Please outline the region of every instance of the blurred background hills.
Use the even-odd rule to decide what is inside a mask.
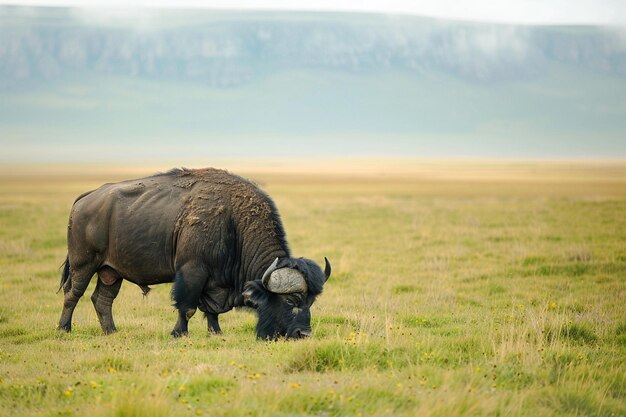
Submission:
[[[224,157],[341,156],[494,157],[525,158],[623,158],[626,154],[626,28],[614,26],[548,26],[475,23],[385,14],[265,12],[138,9],[126,10],[0,6],[0,142],[4,149],[0,162],[146,162]]]

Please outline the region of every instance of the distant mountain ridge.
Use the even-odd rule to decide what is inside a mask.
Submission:
[[[181,165],[190,158],[326,155],[355,155],[450,156],[540,158],[626,157],[626,29],[615,27],[554,27],[482,24],[377,14],[257,12],[233,12],[139,9],[125,10],[0,7],[0,155],[0,161],[101,161],[179,160]]]
[[[164,12],[150,21],[148,27],[137,27],[132,18],[106,21],[88,20],[74,9],[5,7],[0,7],[0,88],[17,88],[82,73],[197,82],[215,88],[230,88],[244,85],[267,74],[287,69],[308,69],[363,73],[387,71],[440,72],[463,80],[489,83],[530,79],[552,64],[572,66],[626,79],[626,29],[609,27],[549,27],[466,23],[400,16],[320,13],[274,13],[187,11]],[[175,25],[169,20],[168,13],[174,15]]]

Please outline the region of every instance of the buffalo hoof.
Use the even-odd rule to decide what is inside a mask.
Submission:
[[[171,333],[171,337],[172,336],[176,338],[184,336],[188,336],[188,332],[187,331],[183,331],[178,329],[174,329]]]
[[[117,332],[117,329],[114,327],[110,328],[103,329],[103,333],[106,335],[112,334]]]
[[[71,331],[71,325],[62,325],[57,327],[57,331],[61,332],[70,333]]]

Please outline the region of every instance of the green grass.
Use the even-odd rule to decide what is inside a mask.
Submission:
[[[605,176],[602,163],[572,167],[572,175],[547,163],[510,168],[498,165],[495,181],[489,164],[468,179],[401,173],[385,176],[370,174],[253,174],[279,206],[294,254],[322,261],[327,255],[333,264],[333,275],[312,310],[313,337],[303,341],[258,342],[254,337],[255,315],[242,310],[220,316],[224,335],[209,335],[199,314],[190,321],[190,337],[174,340],[168,335],[176,319],[169,297],[169,285],[158,286],[144,299],[139,288],[125,281],[113,309],[119,332],[103,336],[89,298],[94,282],[76,309],[72,334],[58,334],[55,330],[63,299],[57,292],[61,263],[65,258],[65,226],[75,196],[104,182],[124,178],[126,174],[0,176],[0,416],[292,416],[297,415],[354,416],[611,416],[626,415],[626,215],[626,166],[613,164]]]

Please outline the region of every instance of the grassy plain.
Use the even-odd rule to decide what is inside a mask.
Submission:
[[[126,170],[39,167],[3,169],[0,180],[0,415],[11,416],[236,416],[347,415],[398,416],[626,416],[626,162],[547,163],[384,161],[335,162],[316,169],[292,166],[274,169],[262,164],[247,169],[232,169],[260,182],[279,206],[294,255],[321,260],[328,255],[335,272],[312,310],[313,337],[304,341],[259,342],[254,338],[255,315],[239,310],[221,316],[223,336],[208,335],[200,315],[190,321],[190,337],[175,340],[168,336],[176,317],[169,300],[169,285],[158,286],[144,299],[139,288],[125,282],[113,309],[119,332],[104,337],[89,299],[94,281],[76,309],[72,334],[55,332],[63,297],[55,293],[66,251],[65,230],[70,206],[77,195],[104,182],[155,172],[145,168]]]

